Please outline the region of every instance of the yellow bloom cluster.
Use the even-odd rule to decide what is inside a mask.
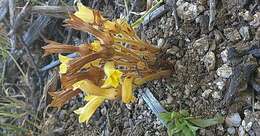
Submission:
[[[67,26],[82,31],[87,32],[95,36],[98,39],[89,44],[83,44],[79,46],[67,45],[62,44],[52,41],[48,41],[48,45],[44,47],[46,55],[54,53],[63,53],[76,52],[81,57],[72,59],[59,54],[59,59],[61,63],[60,68],[59,66],[62,86],[62,91],[49,93],[53,96],[53,100],[50,106],[60,107],[68,100],[82,91],[84,92],[87,103],[84,107],[82,107],[74,112],[79,115],[79,122],[88,122],[91,117],[99,106],[106,100],[111,100],[120,99],[125,103],[129,103],[135,100],[133,89],[148,81],[156,79],[169,75],[170,70],[161,70],[154,67],[155,63],[156,57],[160,50],[139,39],[134,30],[126,21],[119,19],[111,21],[101,16],[99,11],[86,7],[81,2],[77,3],[78,11],[71,15],[69,19],[65,21]]]

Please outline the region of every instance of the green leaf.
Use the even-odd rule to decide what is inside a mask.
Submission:
[[[189,127],[185,125],[182,130],[183,135],[186,136],[196,136],[192,134],[194,133],[189,129]]]
[[[194,136],[196,135],[196,131],[200,128],[199,127],[192,125],[192,124],[185,120],[185,122],[188,127],[192,132]]]
[[[172,120],[171,117],[171,112],[162,112],[164,113],[160,113],[160,117],[163,121],[168,122],[170,122]]]
[[[222,124],[224,121],[224,117],[220,116],[216,116],[216,117],[209,119],[197,119],[195,118],[187,120],[189,121],[195,125],[200,127],[203,128],[218,124]]]

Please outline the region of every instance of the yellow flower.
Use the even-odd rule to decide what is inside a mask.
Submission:
[[[88,69],[92,66],[97,67],[99,66],[101,59],[97,59],[84,65],[83,68]]]
[[[104,25],[104,29],[110,31],[117,33],[118,33],[118,31],[117,24],[114,22],[108,20],[106,21],[105,21],[103,25]]]
[[[132,76],[126,76],[123,82],[122,89],[122,101],[125,103],[130,103],[135,97],[133,95],[133,83],[134,77]]]
[[[92,82],[90,80],[84,79],[86,80],[82,80],[72,85],[73,86],[73,90],[77,89],[78,88],[82,90],[82,91],[86,93],[84,94],[91,95],[100,96],[104,97],[108,99],[116,99],[118,95],[118,93],[117,89],[113,88],[109,88],[107,89],[101,88],[97,86]]]
[[[115,66],[113,62],[107,62],[104,67],[104,71],[106,75],[106,79],[103,85],[102,84],[102,88],[108,88],[112,86],[112,87],[117,88],[120,82],[122,74],[124,74],[120,71],[115,69]]]
[[[60,71],[58,72],[61,74],[65,74],[67,72],[69,60],[70,61],[73,59],[66,56],[64,56],[60,54],[59,55],[58,57],[61,63],[59,67]]]
[[[96,40],[95,41],[91,43],[91,49],[96,52],[103,50],[102,49],[100,41]]]
[[[89,8],[84,6],[81,2],[79,2],[77,3],[78,11],[74,13],[74,15],[81,19],[85,22],[90,23],[94,23],[94,14],[92,10],[92,9]]]
[[[120,30],[120,32],[125,32],[123,33],[127,34],[131,36],[134,36],[135,34],[135,30],[134,32],[133,28],[127,23],[128,22],[122,19],[118,19],[117,18],[116,23]]]
[[[91,117],[99,106],[101,106],[105,99],[104,97],[96,96],[88,96],[87,99],[89,101],[85,106],[78,109],[74,111],[77,114],[79,114],[79,121],[80,123],[84,122],[88,122]]]
[[[101,16],[100,12],[94,9],[89,8],[85,6],[80,2],[77,3],[78,11],[77,11],[73,14],[85,22],[88,23],[96,25],[101,25],[104,20],[105,19]]]

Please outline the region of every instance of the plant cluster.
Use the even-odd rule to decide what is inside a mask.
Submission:
[[[196,136],[196,131],[201,128],[204,128],[218,124],[220,124],[224,122],[224,118],[221,116],[217,116],[213,118],[208,119],[204,119],[196,117],[191,117],[187,110],[181,110],[178,112],[174,112],[176,111],[170,112],[165,112],[160,114],[161,119],[165,122],[167,123],[168,135],[170,136],[174,135],[175,136]]]
[[[68,45],[51,41],[47,41],[49,45],[42,47],[45,51],[44,56],[55,53],[59,53],[59,59],[61,63],[59,72],[62,86],[60,91],[50,92],[50,95],[54,98],[50,105],[54,107],[61,107],[74,96],[78,95],[80,92],[84,92],[85,98],[84,98],[88,103],[74,112],[79,115],[79,122],[88,122],[91,117],[99,106],[107,100],[112,100],[121,99],[123,103],[129,103],[135,100],[133,89],[149,81],[161,78],[170,75],[170,70],[156,67],[156,56],[160,53],[160,49],[154,47],[139,38],[133,28],[124,19],[119,19],[111,21],[103,17],[99,11],[86,7],[81,2],[77,3],[78,10],[74,14],[70,14],[64,26],[92,34],[97,39],[90,43],[85,43],[78,46]],[[62,55],[62,53],[71,53],[75,52],[80,56],[77,58],[70,58]]]

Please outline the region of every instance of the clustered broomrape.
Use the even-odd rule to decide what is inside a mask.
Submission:
[[[59,53],[59,59],[61,63],[59,69],[61,84],[62,84],[61,91],[49,92],[53,99],[50,106],[55,107],[61,107],[69,100],[83,91],[87,102],[85,106],[73,111],[77,114],[79,114],[79,122],[88,122],[91,117],[99,106],[106,100],[111,100],[120,99],[126,104],[135,100],[133,93],[134,89],[148,81],[149,81],[170,75],[170,71],[155,68],[156,58],[160,50],[139,39],[131,26],[124,19],[118,19],[114,21],[110,21],[102,16],[99,11],[86,7],[81,2],[77,3],[78,10],[74,14],[70,14],[69,19],[66,20],[64,26],[70,27],[80,31],[87,32],[95,36],[96,40],[89,44],[87,43],[77,46],[63,44],[52,41],[47,41],[49,45],[42,47],[45,51],[45,56],[54,53]],[[70,53],[75,52],[79,54],[80,57],[76,58],[71,58],[61,55],[61,53]]]

